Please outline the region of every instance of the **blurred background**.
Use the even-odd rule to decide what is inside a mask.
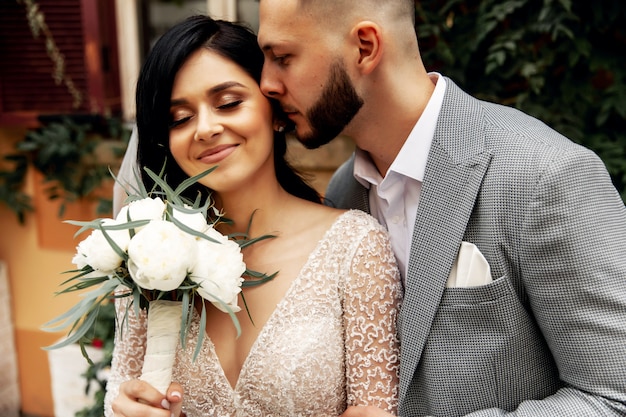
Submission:
[[[74,239],[76,227],[63,223],[63,219],[86,220],[111,215],[112,180],[109,171],[117,172],[134,122],[134,86],[143,59],[156,39],[173,24],[190,15],[200,13],[248,24],[255,31],[258,27],[258,1],[247,0],[0,0],[0,332],[0,417],[101,417],[102,399],[112,341],[113,319],[110,311],[104,311],[94,330],[89,352],[94,362],[90,367],[75,345],[52,353],[42,349],[63,337],[61,333],[42,332],[41,326],[76,303],[76,295],[54,296],[67,276],[75,248],[82,235]],[[478,97],[519,108],[535,116],[567,136],[597,152],[606,164],[617,190],[626,200],[626,9],[620,0],[602,0],[591,3],[568,0],[429,0],[416,2],[416,31],[427,68],[451,77],[466,91]],[[304,150],[294,139],[289,142],[289,157],[322,193],[333,171],[352,153],[353,143],[344,137],[323,148],[315,151]]]

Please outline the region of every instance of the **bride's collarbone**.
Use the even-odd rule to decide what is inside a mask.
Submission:
[[[281,234],[275,237],[259,242],[244,249],[243,254],[243,259],[249,269],[267,274],[271,274],[277,272],[284,278],[285,275],[291,275],[302,267],[310,254],[315,248],[319,239],[309,239],[305,236],[292,236]]]

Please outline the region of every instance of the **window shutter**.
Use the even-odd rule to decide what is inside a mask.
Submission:
[[[64,57],[66,73],[82,96],[82,102],[78,108],[73,107],[73,98],[65,84],[56,85],[53,75],[54,65],[47,53],[43,33],[34,39],[27,21],[24,5],[14,0],[1,0],[0,5],[0,124],[12,124],[33,125],[40,114],[97,113],[101,114],[119,112],[119,82],[113,0],[37,0],[48,27],[60,52]]]

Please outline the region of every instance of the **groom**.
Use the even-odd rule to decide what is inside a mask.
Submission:
[[[373,214],[388,228],[405,283],[405,298],[399,326],[401,345],[400,416],[479,416],[617,416],[626,415],[626,210],[601,161],[591,152],[575,144],[533,118],[509,108],[477,100],[467,95],[450,79],[436,73],[427,73],[421,60],[413,26],[414,0],[260,0],[259,43],[267,57],[260,86],[266,95],[278,100],[296,126],[296,133],[301,142],[311,149],[328,142],[340,133],[352,137],[358,147],[352,158],[336,172],[327,192],[327,201],[339,207],[359,208]],[[343,416],[386,415],[370,407],[351,407]]]

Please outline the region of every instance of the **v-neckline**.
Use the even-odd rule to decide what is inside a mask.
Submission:
[[[332,230],[336,228],[340,221],[349,211],[347,211],[337,216],[318,242],[307,258],[307,259],[281,299],[280,299],[264,324],[261,328],[256,338],[252,344],[238,375],[234,386],[231,384],[226,375],[219,357],[217,354],[216,348],[212,340],[206,332],[206,328],[200,329],[199,325],[199,331],[204,331],[204,337],[210,348],[211,353],[219,369],[221,377],[226,383],[232,393],[238,393],[240,383],[250,361],[257,348],[259,341],[266,332],[268,327],[275,319],[279,311],[291,297],[292,292],[295,292],[300,287],[295,285],[300,281],[304,271],[308,269],[311,262],[314,257],[321,249],[322,243],[327,241]]]

